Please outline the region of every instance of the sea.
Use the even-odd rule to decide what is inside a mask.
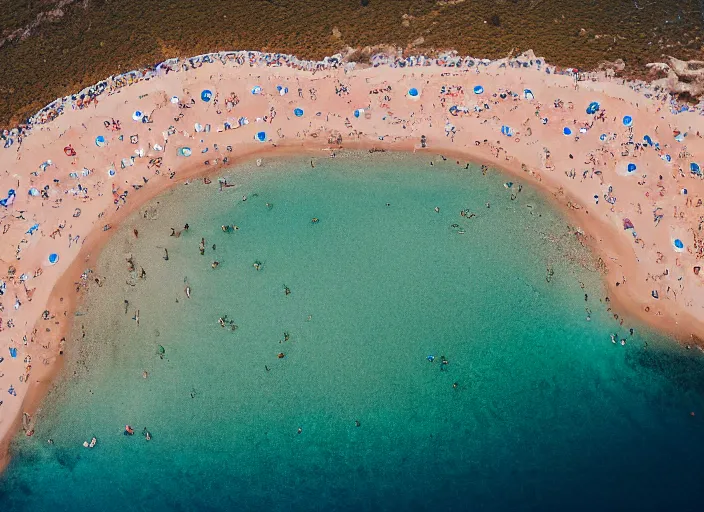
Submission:
[[[93,268],[85,268],[86,297],[76,314],[61,376],[34,418],[35,436],[17,435],[12,444],[13,461],[0,479],[0,511],[266,511],[429,510],[488,511],[701,510],[704,497],[704,356],[611,309],[597,260],[575,235],[578,229],[545,196],[518,177],[429,154],[327,153],[314,156],[253,161],[174,188],[145,205],[116,230]]]

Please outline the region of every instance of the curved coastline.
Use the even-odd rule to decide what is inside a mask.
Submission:
[[[701,118],[690,113],[672,115],[667,98],[661,104],[636,92],[631,86],[605,79],[575,85],[573,74],[548,74],[533,67],[502,66],[502,60],[469,69],[440,67],[402,68],[382,65],[364,70],[333,66],[308,71],[285,67],[198,67],[191,73],[170,73],[134,84],[84,108],[68,112],[43,125],[37,123],[22,144],[0,151],[0,196],[10,187],[18,190],[15,203],[3,211],[2,264],[16,266],[16,280],[5,279],[4,312],[0,390],[4,402],[0,424],[2,465],[7,463],[7,445],[21,423],[22,412],[33,413],[60,368],[59,341],[65,334],[78,299],[74,287],[79,274],[91,265],[111,231],[102,231],[104,225],[115,225],[147,201],[172,186],[259,155],[318,154],[340,135],[343,149],[419,150],[486,164],[508,172],[543,189],[588,236],[585,240],[602,258],[608,271],[605,278],[614,308],[686,340],[704,336],[704,314],[693,307],[702,296],[700,278],[691,271],[698,261],[695,221],[697,206],[680,203],[704,196],[701,181],[688,175],[688,163],[704,153],[699,133]],[[587,131],[579,141],[562,136],[561,127],[569,124],[578,129],[593,119],[583,108],[597,97],[609,117],[595,126],[615,137],[602,144],[596,129]],[[661,123],[662,150],[629,148],[629,156],[616,156],[633,132],[621,126],[621,116],[628,114],[635,118],[635,141]],[[240,100],[229,115],[200,99],[200,91],[210,87],[224,104],[224,97],[234,90]],[[67,219],[82,241],[66,250],[66,235],[50,238],[51,229]],[[250,116],[253,126],[217,131],[226,119]],[[625,216],[633,220],[644,246],[633,246],[634,237],[620,225]],[[618,199],[612,209],[592,200],[595,191],[611,196],[610,185]],[[131,191],[127,201],[116,210],[108,187]],[[66,176],[83,168],[92,171],[80,182],[87,192],[75,191],[76,182]],[[119,156],[134,155],[135,148],[145,150],[129,167],[118,169]],[[619,168],[638,157],[639,176],[624,176]],[[176,172],[173,180],[149,167],[149,159],[162,157],[161,169]],[[650,200],[667,214],[658,227],[652,224]],[[690,252],[674,253],[669,243],[674,233],[683,240]],[[573,168],[577,174],[592,166],[591,177],[585,186],[568,175]],[[134,109],[150,113],[151,123],[134,123],[131,117]],[[208,147],[221,161],[205,166],[200,151]],[[46,198],[27,196],[28,188],[49,185]],[[686,144],[675,142],[668,132],[674,129],[690,133]],[[48,267],[45,256],[59,245],[60,263]],[[520,94],[529,87],[536,99],[497,96],[508,91]],[[116,133],[100,127],[112,119],[120,119],[123,129]],[[471,109],[465,117],[448,114],[452,103]],[[174,146],[194,146],[191,158],[178,157]],[[190,133],[195,123],[215,125],[213,132]],[[259,125],[269,133],[265,144],[253,140]],[[688,288],[670,299],[668,291],[684,281]],[[172,125],[180,130],[163,138],[158,129]],[[444,85],[464,88],[455,94],[440,94]],[[270,122],[257,123],[254,119],[271,115],[271,108],[279,114]],[[92,143],[99,133],[109,140],[104,148]],[[470,88],[480,82],[487,92],[475,96]],[[78,152],[75,158],[62,154],[68,143]],[[420,88],[420,99],[407,96],[408,87]],[[516,136],[504,137],[499,128],[510,125]],[[309,113],[299,119],[292,114],[295,105]],[[278,83],[290,87],[289,96],[277,93]],[[664,164],[660,152],[672,152],[672,163]],[[385,94],[368,94],[368,90],[384,90],[389,84],[393,88]],[[41,276],[20,280],[22,274],[30,275],[41,267]],[[71,214],[81,204],[81,217],[71,222]],[[263,94],[250,95],[253,85],[262,85]],[[180,97],[183,107],[169,103],[171,95]],[[40,224],[38,234],[25,233],[35,223]],[[129,135],[136,134],[141,142],[131,146]],[[654,286],[661,291],[659,300],[650,296]],[[29,301],[26,284],[37,289]],[[17,358],[8,357],[9,347],[17,348]],[[359,120],[352,115],[355,109],[365,109]],[[49,321],[41,319],[45,309],[54,317]],[[15,310],[11,304],[16,296],[22,304]],[[222,151],[224,144],[233,145],[233,153]],[[420,136],[425,135],[427,149],[421,149]],[[596,155],[594,165],[585,163],[589,155]],[[111,166],[117,171],[114,179],[106,173]],[[32,356],[30,373],[23,360]],[[37,171],[41,163],[50,159],[53,163]],[[542,115],[551,119],[546,126],[539,121]],[[678,207],[685,217],[669,213]],[[333,95],[340,84],[347,90]],[[302,97],[295,96],[298,88],[306,91]],[[689,198],[678,192],[687,187]],[[6,393],[12,385],[17,396]]]

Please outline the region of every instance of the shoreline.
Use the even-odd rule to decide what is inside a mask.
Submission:
[[[65,337],[78,302],[73,284],[84,269],[92,265],[109,233],[102,226],[116,225],[155,196],[184,181],[217,172],[264,154],[277,157],[314,153],[333,145],[325,140],[342,138],[341,150],[415,151],[426,136],[428,154],[489,165],[534,185],[553,201],[567,218],[586,232],[589,248],[601,257],[609,271],[604,277],[613,308],[686,341],[704,338],[704,313],[692,308],[703,295],[699,276],[677,270],[683,266],[691,268],[699,258],[686,235],[692,228],[695,249],[699,249],[689,210],[682,210],[682,182],[689,190],[687,200],[704,196],[701,180],[674,171],[704,152],[698,126],[704,133],[704,120],[692,114],[673,115],[627,86],[606,80],[575,85],[572,75],[547,75],[533,68],[508,69],[496,61],[482,69],[376,67],[356,70],[326,69],[319,74],[287,68],[223,68],[217,79],[208,67],[139,82],[89,107],[65,113],[46,125],[39,125],[21,146],[0,150],[0,192],[17,187],[17,199],[2,212],[2,264],[16,266],[16,276],[42,270],[36,277],[6,279],[2,328],[8,334],[0,346],[5,360],[0,369],[0,391],[4,404],[0,410],[0,471],[9,463],[8,447],[20,424],[23,411],[33,415],[61,368],[58,339]],[[633,130],[626,130],[619,121],[627,113],[634,116],[639,135],[651,129],[655,120],[671,130],[675,122],[692,134],[672,164],[663,164],[662,154],[671,145],[670,138],[656,154],[652,147],[633,149]],[[604,144],[597,140],[594,117],[584,113],[584,107],[596,97],[610,117],[601,122],[610,139]],[[642,202],[668,212],[661,225],[648,226],[636,209]],[[257,128],[218,129],[226,119],[261,118]],[[619,225],[624,217],[633,218],[640,237],[624,237]],[[567,170],[592,166],[590,181],[576,181]],[[69,243],[69,251],[55,249],[66,242],[62,229],[80,233],[81,242]],[[674,255],[667,242],[674,235],[685,241],[688,250]],[[620,168],[635,158],[641,171],[635,176],[624,175]],[[148,113],[151,123],[134,122],[130,117],[135,109]],[[620,200],[605,208],[607,187],[612,186]],[[689,287],[671,299],[669,294],[686,276]],[[574,126],[579,140],[562,136],[561,126]],[[199,99],[200,91],[211,86],[215,95],[213,102]],[[190,158],[178,156],[173,146],[194,147]],[[631,135],[627,156],[617,157],[619,141],[626,141]],[[160,138],[157,128],[176,124],[179,129]],[[54,265],[46,265],[46,255],[53,250],[62,258]],[[30,196],[26,191],[46,186],[46,197]],[[447,110],[452,103],[469,109],[457,116]],[[215,163],[207,166],[202,155],[212,147]],[[106,129],[114,118],[123,123],[120,132]],[[265,143],[253,140],[255,130],[266,130]],[[54,237],[48,234],[56,220],[65,224]],[[291,88],[290,97],[277,92],[276,82]],[[66,220],[79,206],[82,212],[66,229]],[[186,125],[216,126],[193,134]],[[290,115],[296,104],[309,113],[300,117]],[[53,323],[49,332],[41,311],[49,311]],[[217,106],[218,97],[230,94],[224,105],[232,114]],[[487,92],[474,94],[470,88],[480,81]],[[664,177],[646,182],[648,168]],[[534,99],[518,97],[525,87],[531,88]],[[405,94],[409,87],[418,87],[420,99]],[[664,299],[647,298],[655,285]],[[41,238],[24,230],[37,223]],[[170,94],[192,99],[170,104]],[[512,137],[501,135],[500,126],[511,126]],[[242,98],[231,108],[227,103],[234,93]],[[251,87],[260,83],[264,92],[250,95]],[[93,143],[97,134],[105,135],[103,147]],[[62,154],[69,145],[78,153],[74,157]],[[584,133],[576,130],[589,120],[593,123]],[[295,87],[311,93],[295,98]],[[648,240],[634,250],[632,239]],[[28,355],[31,359],[31,373],[22,363]],[[8,348],[17,349],[17,359],[8,357]],[[77,174],[64,185],[68,170]],[[12,310],[13,293],[20,305]],[[129,139],[133,132],[139,139],[133,145]],[[564,105],[548,105],[559,97]],[[237,152],[222,151],[231,144]],[[108,167],[116,172],[105,179]],[[7,394],[12,385],[18,396]],[[116,163],[132,160],[119,169]],[[442,93],[447,83],[452,93]],[[160,168],[151,164],[160,157]],[[80,178],[81,167],[89,173]],[[543,115],[552,121],[540,123]]]

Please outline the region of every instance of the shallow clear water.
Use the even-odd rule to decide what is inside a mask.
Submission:
[[[318,160],[315,170],[305,158],[245,165],[230,174],[237,187],[218,192],[216,183],[181,186],[143,208],[114,235],[94,272],[105,279],[102,288],[93,285],[75,328],[64,374],[38,414],[35,437],[15,439],[13,463],[0,482],[0,510],[346,510],[350,509],[495,510],[698,509],[704,494],[700,481],[704,463],[704,359],[697,350],[688,351],[632,322],[619,326],[603,301],[604,291],[589,254],[570,237],[567,222],[530,188],[524,188],[513,202],[502,175],[440,161],[430,168],[427,157],[358,154]],[[147,279],[130,277],[125,260],[130,254]],[[217,319],[225,314],[237,324],[237,331],[221,328]],[[612,331],[628,338],[625,347],[610,341]],[[188,222],[191,229],[177,238],[168,233]],[[94,435],[99,441],[93,450],[80,446]],[[478,215],[470,220],[458,215],[465,207]],[[240,230],[225,234],[222,224],[237,224]],[[123,436],[124,424],[134,426],[135,436]],[[198,253],[200,237],[206,237],[205,256]],[[154,435],[150,442],[140,434],[145,427]],[[139,308],[140,326],[131,318]]]

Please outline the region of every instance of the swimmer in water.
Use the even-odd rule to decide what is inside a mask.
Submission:
[[[215,269],[216,268],[219,266],[219,262],[217,261],[213,261],[212,265],[211,263],[211,268]]]

